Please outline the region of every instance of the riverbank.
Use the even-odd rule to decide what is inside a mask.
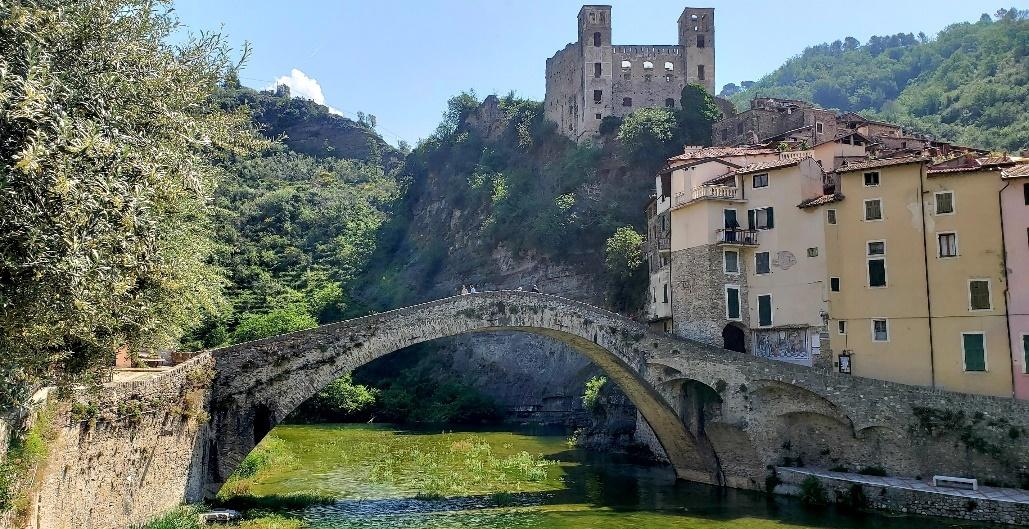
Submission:
[[[650,529],[793,529],[891,529],[982,528],[986,525],[914,516],[886,516],[829,506],[811,508],[794,499],[704,486],[675,480],[674,473],[665,466],[640,464],[623,457],[596,454],[570,447],[565,436],[538,430],[489,430],[411,429],[382,425],[284,425],[276,428],[246,460],[218,497],[221,504],[244,509],[247,519],[237,526],[249,529],[443,529],[507,529],[513,527],[569,529],[620,529],[646,526]],[[150,524],[145,529],[179,528],[183,526]]]

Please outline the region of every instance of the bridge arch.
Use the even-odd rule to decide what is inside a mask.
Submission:
[[[683,423],[675,411],[646,378],[647,353],[641,345],[647,333],[645,326],[589,305],[554,296],[525,292],[503,291],[459,296],[212,351],[216,375],[211,404],[213,427],[207,459],[208,491],[213,493],[267,432],[300,404],[340,376],[375,359],[412,345],[459,334],[505,331],[528,332],[564,342],[591,360],[627,395],[650,426],[680,478],[714,484],[723,484],[718,461],[709,443],[699,440]]]

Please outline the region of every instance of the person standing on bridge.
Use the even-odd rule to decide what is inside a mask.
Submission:
[[[469,294],[469,291],[466,285],[463,284],[460,290],[460,295],[465,295]]]
[[[478,292],[473,284],[470,289],[470,293],[473,294]]]
[[[533,284],[531,291],[535,293],[541,293],[541,292],[539,288],[536,284]]]

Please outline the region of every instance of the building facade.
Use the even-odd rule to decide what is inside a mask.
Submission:
[[[679,44],[670,45],[612,45],[611,5],[584,5],[578,15],[578,39],[546,61],[545,117],[556,124],[560,132],[576,141],[583,141],[598,133],[602,119],[609,116],[624,117],[639,108],[654,107],[679,108],[682,89],[689,83],[701,84],[713,95],[715,74],[715,42],[714,9],[686,7],[678,21]]]
[[[1003,228],[1005,257],[1005,268],[1008,278],[1006,294],[1012,359],[1015,398],[1029,399],[1029,162],[1002,170],[1003,183],[1000,194],[1001,211]]]

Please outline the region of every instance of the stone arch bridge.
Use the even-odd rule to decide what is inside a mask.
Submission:
[[[103,527],[90,522],[97,519],[138,523],[157,510],[212,494],[261,439],[296,407],[336,378],[376,358],[418,343],[459,334],[504,331],[536,333],[566,343],[591,359],[631,400],[639,410],[638,434],[671,464],[680,478],[753,490],[764,488],[766,476],[775,465],[856,468],[879,465],[895,476],[966,475],[1015,483],[1029,477],[1029,408],[1022,401],[951,393],[825,372],[777,362],[649,331],[644,325],[596,307],[554,296],[518,291],[500,291],[458,296],[207,352],[152,380],[111,386],[108,398],[115,403],[129,399],[168,403],[200,394],[204,413],[186,416],[183,405],[167,406],[132,423],[69,424],[57,449],[58,460],[50,465],[63,471],[47,477],[40,491],[50,527]],[[111,494],[128,500],[108,501]]]

